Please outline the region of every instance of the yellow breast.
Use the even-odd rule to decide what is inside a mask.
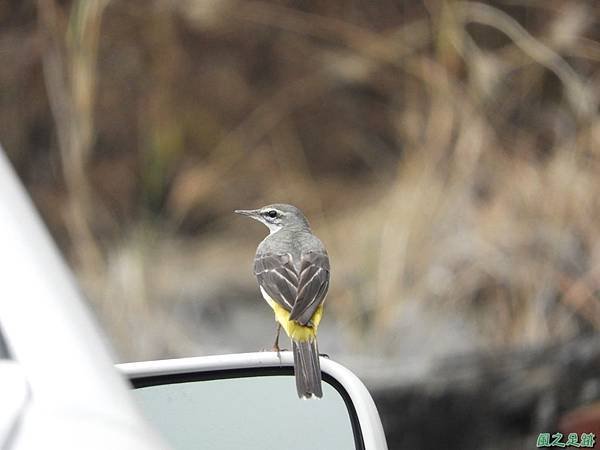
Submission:
[[[261,291],[265,300],[274,311],[276,321],[281,324],[282,327],[290,338],[296,341],[302,342],[307,341],[312,341],[316,337],[317,329],[323,314],[323,303],[318,307],[311,319],[314,327],[303,326],[296,322],[289,320],[290,312],[281,306],[270,297],[261,287]]]

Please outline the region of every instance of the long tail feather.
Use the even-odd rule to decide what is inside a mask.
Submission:
[[[310,399],[313,395],[319,398],[322,398],[321,373],[317,343],[316,338],[308,341],[292,341],[294,360],[294,367],[297,392],[300,398],[305,397]]]

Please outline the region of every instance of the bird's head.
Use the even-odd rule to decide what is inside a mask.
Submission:
[[[250,217],[266,225],[269,229],[271,234],[276,232],[284,228],[291,229],[310,229],[308,221],[302,212],[297,208],[288,204],[271,204],[255,210],[236,210],[233,212]]]

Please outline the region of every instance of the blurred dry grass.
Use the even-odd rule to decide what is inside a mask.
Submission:
[[[328,303],[329,343],[344,352],[398,356],[399,342],[416,330],[443,342],[446,330],[431,331],[440,324],[467,330],[458,344],[493,348],[541,343],[597,331],[600,324],[600,119],[599,8],[596,2],[469,2],[430,0],[423,2],[272,2],[184,0],[180,1],[70,1],[40,0],[36,3],[11,1],[0,8],[0,54],[7,63],[0,68],[0,138],[126,359],[248,348],[250,334],[267,343],[270,334],[252,312],[267,317],[250,274],[250,260],[262,230],[231,216],[232,209],[285,200],[304,208],[331,251],[334,273]]]

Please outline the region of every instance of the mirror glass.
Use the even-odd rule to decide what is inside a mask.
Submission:
[[[292,375],[270,375],[264,376],[245,377],[179,382],[142,387],[134,389],[134,394],[149,420],[176,450],[208,449],[215,450],[235,449],[254,450],[282,449],[291,450],[347,450],[356,448],[349,412],[342,396],[331,384],[323,380],[323,399],[298,399],[294,379]]]

